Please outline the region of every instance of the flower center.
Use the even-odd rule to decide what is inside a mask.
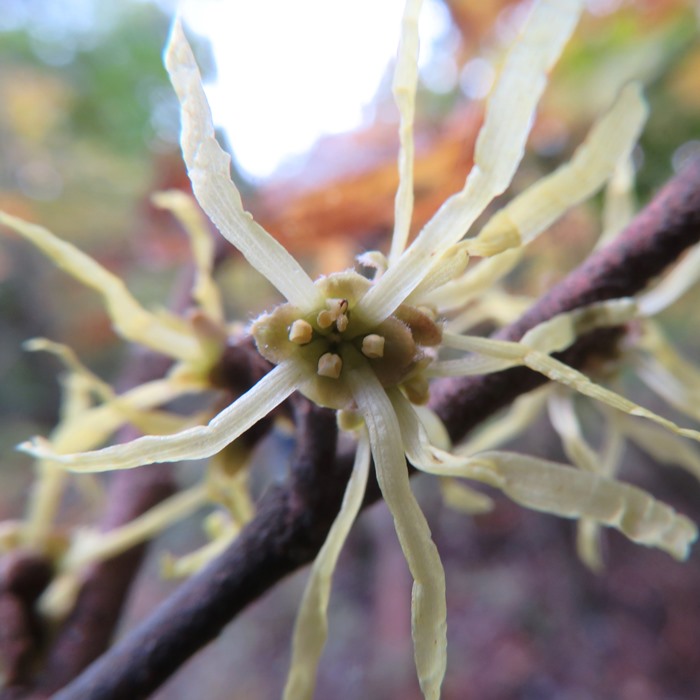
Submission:
[[[430,349],[440,343],[441,331],[429,311],[406,305],[400,306],[390,317],[370,328],[353,309],[373,283],[352,270],[322,278],[316,282],[325,299],[325,305],[303,316],[295,306],[285,304],[258,318],[253,324],[252,333],[260,353],[272,363],[295,362],[302,366],[306,378],[300,391],[319,405],[340,409],[352,406],[352,396],[345,378],[360,363],[368,363],[384,387],[401,385],[414,403],[427,402],[427,382],[420,373],[432,360],[435,352]]]

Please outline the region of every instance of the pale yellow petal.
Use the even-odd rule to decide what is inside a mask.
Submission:
[[[395,219],[389,259],[390,264],[395,263],[405,248],[408,238],[412,216],[414,195],[413,189],[414,141],[413,135],[418,69],[419,39],[418,24],[422,0],[407,0],[403,12],[401,35],[396,62],[393,83],[393,95],[399,110],[400,118],[399,133],[400,147],[398,163],[399,183],[395,199]]]
[[[483,427],[479,429],[464,442],[459,445],[455,450],[457,454],[470,456],[479,452],[501,446],[519,436],[536,420],[543,410],[551,387],[546,386],[518,397],[507,409],[495,417]]]
[[[223,505],[226,509],[231,519],[241,527],[251,520],[255,513],[255,505],[249,487],[249,465],[251,449],[241,441],[235,441],[210,459],[206,475],[207,491],[210,499]]]
[[[643,381],[650,388],[670,405],[696,421],[700,421],[700,386],[684,383],[681,377],[676,375],[652,356],[643,356],[635,359],[634,363],[637,374]]]
[[[637,419],[623,416],[619,426],[622,433],[655,459],[658,463],[681,467],[700,480],[700,451],[696,446],[658,426],[652,425]]]
[[[584,438],[581,425],[575,411],[570,391],[561,387],[557,387],[549,393],[548,404],[549,420],[560,438],[567,458],[578,468],[591,473],[602,473],[600,457]],[[602,556],[599,523],[583,517],[577,522],[576,545],[578,556],[592,571],[599,571],[602,567]]]
[[[662,549],[678,559],[686,559],[690,547],[697,537],[697,528],[690,520],[636,487],[607,479],[603,477],[538,458],[502,452],[478,454],[473,460],[476,466],[492,470],[501,482],[499,487],[513,500],[529,508],[571,518],[586,518],[619,530],[633,541]]]
[[[580,469],[594,473],[600,473],[600,457],[584,438],[581,425],[575,411],[571,395],[568,390],[558,387],[550,393],[548,399],[548,412],[550,421],[561,440],[565,455],[574,465]]]
[[[206,488],[202,483],[176,494],[158,504],[125,525],[106,532],[93,532],[79,533],[72,546],[61,561],[60,566],[62,571],[76,570],[86,565],[114,557],[137,545],[144,543],[175,523],[190,515],[207,503],[207,495]]]
[[[700,441],[700,431],[680,427],[673,422],[623,397],[618,394],[595,383],[583,374],[545,354],[533,351],[525,355],[522,362],[530,368],[545,375],[552,380],[569,386],[578,392],[588,396],[630,415],[642,417],[648,420],[663,426],[668,430],[679,435]]]
[[[512,239],[528,244],[572,207],[594,195],[612,175],[620,159],[627,160],[638,139],[648,111],[638,84],[625,86],[611,110],[595,123],[584,142],[578,147],[571,160],[537,182],[517,197],[490,219],[473,242],[470,253],[474,255],[488,255],[495,242]]]
[[[455,333],[463,333],[484,322],[492,322],[498,327],[512,323],[525,313],[534,303],[534,298],[518,295],[510,294],[497,288],[492,288],[483,294],[469,305],[466,309],[447,321],[446,326],[449,331]]]
[[[477,351],[458,359],[434,362],[424,371],[427,378],[477,376],[497,372],[521,364],[517,358],[510,359],[499,357],[491,357],[485,354],[485,349],[483,354],[476,354]]]
[[[416,416],[405,398],[392,395],[392,400],[401,428],[402,436],[408,457],[417,468],[435,475],[475,479],[500,489],[516,502],[527,507],[565,517],[589,519],[603,525],[617,528],[635,542],[658,547],[681,559],[686,557],[690,546],[697,536],[697,529],[690,519],[676,513],[673,509],[657,501],[640,489],[611,480],[601,475],[534,457],[514,453],[494,451],[461,458],[443,452],[427,444]]]
[[[437,433],[442,444],[438,445],[431,434],[430,438],[425,425],[426,414],[424,409],[418,410],[397,389],[391,389],[388,393],[399,423],[404,449],[409,460],[415,467],[429,471],[449,467],[459,469],[468,463],[468,458],[447,452],[449,440],[440,439],[439,430],[434,426],[430,432]],[[443,477],[440,483],[443,498],[448,506],[472,515],[491,511],[494,502],[487,496],[449,477]]]
[[[62,495],[69,475],[63,470],[54,465],[39,461],[35,466],[35,478],[30,489],[22,536],[24,545],[37,551],[46,551],[48,540],[53,528],[56,515],[60,507]],[[59,425],[89,410],[92,404],[94,383],[90,372],[85,368],[87,375],[81,372],[69,371],[62,379],[61,411]],[[82,366],[69,348],[58,345],[59,351],[65,348],[67,359],[74,359]],[[43,343],[38,341],[36,349],[43,349]],[[101,387],[111,393],[111,387]],[[53,434],[58,433],[55,428]]]
[[[603,476],[612,478],[620,468],[625,447],[625,439],[620,426],[626,420],[630,420],[626,416],[607,407],[598,405],[604,417],[605,422],[603,442],[599,451],[598,473]],[[577,525],[577,553],[582,562],[594,572],[602,570],[604,563],[602,547],[601,524],[582,518]],[[654,431],[658,431],[690,448],[686,441],[657,426],[652,426],[647,423],[645,427]]]
[[[56,575],[39,598],[35,607],[43,619],[53,622],[58,622],[66,617],[74,607],[79,592],[83,582],[83,577],[73,572],[67,572]]]
[[[520,363],[526,346],[521,344],[508,341],[497,340],[480,336],[464,335],[460,335],[447,332],[443,332],[443,345],[454,349],[486,355],[491,358],[512,362],[516,364]]]
[[[491,200],[507,188],[522,157],[537,104],[546,84],[546,76],[563,49],[577,22],[582,4],[580,0],[544,0],[536,3],[520,36],[508,53],[503,69],[487,105],[485,120],[475,146],[474,163],[463,190],[448,199],[401,257],[369,291],[354,310],[370,326],[387,318],[424,278],[438,255],[461,239]],[[518,240],[500,241],[496,253],[517,244]]]
[[[431,443],[444,450],[450,450],[452,446],[450,437],[446,427],[435,411],[425,405],[418,405],[412,404],[412,408],[417,416]]]
[[[72,372],[68,372],[58,378],[61,389],[61,396],[59,412],[59,422],[70,418],[70,417],[88,410],[93,406],[95,397],[95,387],[93,383],[85,377]]]
[[[653,316],[669,306],[682,296],[700,280],[700,244],[690,249],[681,260],[654,288],[640,296],[638,300],[641,314],[645,316]]]
[[[87,387],[102,399],[107,400],[114,396],[114,390],[109,384],[101,379],[85,366],[80,360],[72,348],[64,344],[52,341],[45,338],[34,338],[26,341],[22,345],[24,349],[32,352],[41,351],[47,352],[56,356],[72,374],[81,377],[85,382]]]
[[[698,534],[696,526],[690,519],[655,499],[637,487],[614,481],[603,476],[535,457],[515,453],[492,451],[474,456],[463,468],[448,466],[424,470],[440,475],[460,476],[483,481],[501,490],[514,501],[525,507],[563,517],[577,519],[583,518],[619,530],[634,542],[662,549],[678,559],[685,559]]]
[[[519,343],[515,343],[474,336],[443,332],[443,344],[448,347],[483,354],[495,359],[512,362],[518,364],[526,347],[546,353],[558,352],[567,348],[580,336],[595,329],[620,325],[634,318],[637,312],[635,300],[627,298],[623,298],[594,303],[587,306],[558,314],[528,331]]]
[[[640,349],[646,351],[660,363],[671,374],[692,391],[700,391],[700,367],[682,356],[668,339],[660,326],[648,318],[642,326],[642,336],[635,349]]]
[[[51,442],[54,450],[64,453],[89,449],[103,442],[116,430],[127,422],[135,422],[148,425],[148,416],[155,415],[154,421],[149,427],[163,428],[162,432],[168,432],[170,428],[180,428],[183,418],[168,414],[152,412],[153,407],[163,404],[183,395],[197,390],[196,386],[184,384],[175,384],[166,379],[161,379],[145,383],[114,397],[113,399],[62,421],[52,433]],[[164,421],[158,420],[161,415]]]
[[[522,364],[546,376],[552,380],[570,387],[580,393],[586,395],[625,413],[645,418],[660,425],[679,435],[700,441],[700,432],[689,428],[683,428],[647,409],[594,382],[584,374],[538,350],[522,343],[467,336],[456,336],[443,332],[443,342],[447,346],[478,353],[494,358],[507,366]],[[552,341],[557,347],[547,348],[547,351],[556,351],[563,337],[568,336],[568,332],[553,334]],[[550,341],[547,337],[533,334],[536,341],[544,348]],[[588,318],[585,314],[579,318],[582,328],[588,329]],[[436,366],[449,366],[447,361]],[[605,314],[600,319],[605,320]]]
[[[497,282],[508,274],[522,259],[524,252],[524,248],[515,248],[506,251],[495,257],[480,260],[477,264],[470,268],[459,278],[447,283],[425,295],[422,301],[435,306],[441,312],[462,308],[469,302],[491,289]]]
[[[128,291],[122,280],[73,245],[61,240],[42,227],[0,212],[0,222],[31,242],[57,265],[77,280],[101,294],[116,332],[124,338],[143,345],[175,359],[195,361],[200,357],[200,345],[194,333],[179,332],[153,314],[145,310]]]
[[[196,276],[192,293],[193,298],[204,312],[214,321],[223,322],[224,317],[220,292],[212,277],[215,250],[212,235],[208,229],[206,220],[193,199],[180,190],[170,190],[155,193],[151,198],[154,204],[159,207],[170,211],[179,221],[190,239],[195,266]]]
[[[601,538],[601,526],[597,521],[585,518],[580,518],[577,523],[576,538],[576,549],[579,559],[594,573],[600,572],[604,566]]]
[[[274,238],[255,222],[243,206],[240,194],[230,177],[230,157],[217,142],[210,109],[203,88],[200,73],[179,21],[174,21],[165,55],[165,62],[170,78],[181,104],[181,145],[194,193],[200,205],[224,236],[243,254],[246,259],[278,289],[289,302],[305,313],[322,305],[323,300],[318,290],[301,266]]]
[[[546,85],[548,74],[558,59],[575,28],[584,4],[577,0],[538,0],[534,4],[522,32],[509,51],[496,84],[488,100],[484,124],[477,139],[474,158],[475,163],[493,182],[497,193],[504,191],[509,184],[522,157],[527,136],[537,105]]]
[[[292,393],[302,380],[303,370],[293,364],[280,364],[274,368],[252,388],[211,420],[208,425],[193,427],[173,435],[159,436],[145,436],[124,444],[110,446],[101,450],[79,454],[57,454],[49,444],[39,439],[20,445],[20,449],[37,457],[61,463],[69,471],[90,472],[132,468],[151,463],[206,458],[218,452],[266,415]]]
[[[359,441],[352,472],[346,488],[342,504],[326,539],[313,564],[296,619],[293,638],[290,667],[283,695],[283,700],[312,700],[318,665],[327,637],[327,612],[333,576],[340,552],[362,504],[370,466],[370,448],[368,439],[363,434]]]
[[[239,534],[240,528],[231,522],[228,527],[219,534],[215,539],[187,554],[177,557],[167,554],[161,556],[160,567],[162,576],[167,579],[175,579],[188,577],[201,571],[204,567],[223,553]]]
[[[478,515],[487,513],[493,510],[494,504],[493,500],[488,496],[462,483],[456,479],[448,477],[440,477],[440,489],[443,501],[447,506],[459,512],[469,515]]]
[[[522,344],[547,353],[557,352],[565,349],[571,345],[581,336],[595,329],[622,325],[636,317],[638,310],[635,300],[630,298],[620,298],[595,303],[563,313],[558,314],[528,331],[521,339]]]
[[[184,418],[152,411],[154,407],[198,388],[185,383],[175,383],[163,378],[140,385],[100,405],[65,414],[50,436],[49,444],[52,451],[65,453],[89,450],[100,445],[119,428],[129,422],[137,423],[141,428],[162,429],[167,433],[172,428],[181,429]],[[51,531],[66,478],[66,472],[57,464],[49,460],[40,459],[36,466],[38,476],[31,490],[25,533],[25,542],[32,546],[41,546]]]
[[[422,691],[427,700],[438,700],[446,666],[446,611],[444,571],[424,515],[411,491],[399,424],[391,402],[371,369],[362,362],[348,374],[353,394],[367,426],[378,481],[387,506],[392,514],[399,540],[414,581],[412,600],[412,628],[416,666]]]
[[[603,230],[600,237],[596,243],[595,250],[601,248],[613,240],[627,225],[635,214],[634,189],[635,168],[632,155],[628,155],[618,162],[611,178],[606,185],[603,208]]]
[[[469,461],[468,457],[456,455],[431,443],[423,426],[420,421],[416,412],[406,397],[398,390],[394,388],[387,391],[390,400],[400,427],[404,451],[410,463],[419,468],[441,467],[447,465],[458,467],[463,466]]]
[[[465,271],[469,263],[468,242],[461,242],[447,249],[439,258],[436,264],[432,266],[422,281],[405,300],[407,304],[420,305],[424,299],[429,299],[430,292],[443,287]]]

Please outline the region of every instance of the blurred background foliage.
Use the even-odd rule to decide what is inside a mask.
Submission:
[[[168,216],[150,206],[149,194],[165,187],[189,187],[177,152],[178,114],[160,58],[172,12],[166,4],[134,0],[110,4],[93,0],[4,0],[0,21],[0,208],[43,224],[78,245],[123,277],[136,296],[151,305],[167,305],[174,278],[189,256],[185,238]],[[588,575],[574,559],[570,527],[505,504],[477,523],[446,511],[433,521],[445,557],[452,605],[461,622],[454,626],[445,698],[692,698],[700,695],[698,646],[691,650],[676,606],[696,607],[681,571],[698,572],[697,554],[685,568],[656,552],[641,552],[612,538],[623,563],[612,572],[608,585],[623,607],[605,618],[595,591],[608,584],[591,582],[585,611],[566,594]],[[638,200],[642,205],[700,144],[700,53],[697,11],[691,0],[590,0],[588,13],[553,76],[513,190],[520,190],[567,158],[625,79],[644,81],[652,113],[636,155]],[[20,241],[4,233],[0,239],[0,439],[0,513],[16,518],[32,476],[29,461],[11,449],[21,438],[49,432],[58,414],[57,363],[53,358],[21,352],[22,341],[40,335],[72,345],[88,365],[110,382],[118,377],[127,349],[116,341],[96,296],[68,279]],[[382,244],[390,230],[396,181],[394,113],[387,79],[373,106],[374,120],[352,133],[323,137],[310,152],[253,189],[242,182],[255,216],[317,272],[345,267],[356,252]],[[327,666],[323,667],[319,697],[349,697],[416,698],[408,637],[408,579],[385,514],[376,510],[361,521],[340,566]],[[452,23],[434,63],[424,71],[419,103],[416,224],[426,220],[448,195],[460,187],[468,170],[489,77],[524,5],[513,1],[443,0]],[[210,674],[219,662],[238,670],[234,685],[243,699],[276,697],[288,657],[288,640],[304,574],[254,607],[216,646],[171,682],[161,697],[231,697],[229,673]],[[538,241],[510,285],[518,293],[538,295],[587,255],[600,231],[600,199],[575,210]],[[218,271],[231,316],[245,321],[270,304],[271,291],[231,254]],[[129,620],[139,619],[163,593],[153,562],[143,576],[151,582],[134,597]],[[691,343],[693,302],[675,304],[666,322],[680,342]],[[164,548],[187,550],[201,535],[186,523],[164,537]],[[652,662],[663,621],[673,621],[673,637]],[[663,572],[658,584],[635,568],[636,556]],[[196,47],[207,73],[213,72],[212,56],[204,39]],[[609,664],[596,649],[597,634],[618,656]],[[581,614],[595,632],[580,629],[557,649],[579,620]],[[437,495],[428,488],[420,497],[437,511]],[[594,657],[589,666],[577,657],[581,646]],[[544,425],[533,440],[552,441]],[[604,683],[611,683],[620,692],[604,695]],[[385,655],[372,661],[379,646]]]
[[[172,270],[162,262],[163,252],[153,237],[148,196],[165,176],[164,186],[183,184],[184,173],[176,150],[179,122],[177,103],[162,66],[162,50],[171,16],[153,3],[129,1],[121,3],[25,1],[4,3],[0,39],[0,208],[45,225],[93,255],[125,278],[138,296],[165,304]],[[9,436],[0,438],[8,450],[17,433],[12,420],[42,419],[42,433],[55,419],[57,402],[55,375],[57,367],[53,359],[17,353],[24,338],[40,334],[71,344],[102,376],[115,378],[123,348],[116,344],[98,299],[16,241],[4,236],[0,250],[2,329],[0,344],[0,376],[3,386],[0,413]],[[174,182],[167,182],[172,166]]]

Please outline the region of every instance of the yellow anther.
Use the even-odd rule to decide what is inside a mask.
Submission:
[[[339,332],[346,330],[349,321],[346,315],[349,305],[347,299],[331,298],[326,300],[327,309],[320,311],[317,317],[317,323],[322,330],[328,328],[334,323],[336,323],[336,327]]]
[[[335,320],[331,311],[325,310],[318,313],[317,322],[320,328],[324,329],[328,328],[332,325]]]
[[[363,338],[361,351],[367,357],[373,359],[383,357],[384,354],[385,338],[377,334],[369,334]]]
[[[336,379],[339,378],[342,367],[342,360],[340,356],[334,353],[329,352],[322,355],[319,360],[317,370],[318,375]]]
[[[349,322],[348,317],[344,314],[340,314],[336,320],[336,327],[339,332],[344,332],[347,328]]]
[[[289,340],[294,343],[301,345],[307,344],[312,340],[313,334],[313,327],[306,321],[302,319],[298,319],[291,324],[289,335]]]

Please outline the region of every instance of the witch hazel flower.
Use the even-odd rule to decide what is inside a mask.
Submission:
[[[298,390],[317,404],[337,410],[341,426],[356,433],[358,448],[342,507],[313,566],[297,621],[285,699],[312,697],[317,665],[326,636],[326,613],[333,570],[346,535],[361,505],[371,461],[414,581],[412,601],[412,629],[416,667],[424,697],[438,699],[446,665],[446,613],[444,572],[425,517],[412,494],[405,458],[421,470],[441,476],[462,477],[488,483],[525,504],[567,517],[584,518],[617,528],[638,542],[661,547],[682,559],[697,534],[693,523],[635,487],[532,457],[495,451],[474,455],[452,455],[420,405],[427,401],[432,378],[490,372],[522,364],[615,408],[650,420],[677,434],[699,440],[699,432],[682,428],[604,388],[550,356],[593,328],[618,325],[635,315],[631,300],[606,302],[562,315],[530,331],[519,343],[447,333],[439,319],[442,305],[460,306],[464,288],[485,289],[498,269],[497,261],[528,244],[566,211],[604,186],[620,160],[629,157],[647,113],[638,86],[626,86],[608,113],[598,121],[570,161],[502,208],[475,236],[463,238],[491,201],[507,189],[521,160],[535,111],[550,72],[574,29],[583,4],[578,0],[534,2],[527,22],[506,57],[489,100],[474,154],[474,164],[462,190],[449,198],[409,245],[409,232],[413,206],[413,129],[417,74],[419,0],[406,1],[393,85],[400,118],[399,185],[395,202],[395,226],[388,255],[366,252],[360,261],[374,268],[372,280],[351,269],[312,280],[298,262],[247,213],[230,175],[230,157],[218,144],[197,64],[178,21],[174,24],[164,59],[182,108],[181,147],[196,199],[217,228],[285,298],[287,302],[253,321],[250,331],[261,355],[275,366],[266,376],[209,422],[168,435],[147,435],[128,443],[89,452],[61,454],[40,438],[21,446],[25,451],[79,473],[133,468],[148,463],[213,457]],[[154,325],[150,346],[167,351],[178,323]],[[440,360],[443,346],[463,354],[460,359]],[[189,348],[194,338],[187,333],[173,347]],[[466,270],[471,256],[486,259],[473,269]],[[27,224],[2,220],[19,230]]]

